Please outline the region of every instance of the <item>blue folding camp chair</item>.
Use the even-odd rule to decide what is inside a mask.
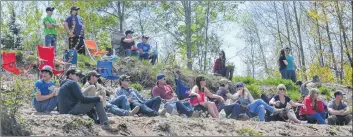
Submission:
[[[186,86],[186,84],[179,78],[181,77],[177,77],[176,79],[175,77],[176,87],[176,91],[175,91],[179,100],[183,100],[187,98],[191,98],[189,99],[192,100],[197,99],[196,96],[189,96],[189,93],[186,92],[190,91],[190,88]],[[206,118],[207,116],[208,118],[209,114],[207,108],[204,107],[200,105],[197,105],[193,107],[194,111],[198,111],[202,112],[202,116]]]
[[[101,74],[102,77],[105,78],[105,81],[102,82],[105,84],[109,81],[111,81],[111,86],[113,86],[117,85],[117,81],[120,77],[113,74],[112,68],[113,68],[112,62],[108,61],[98,61],[97,64],[97,70],[99,74]],[[113,83],[114,81],[114,85]]]

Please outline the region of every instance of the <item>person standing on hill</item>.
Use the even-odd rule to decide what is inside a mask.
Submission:
[[[219,56],[215,61],[213,69],[213,73],[216,74],[221,75],[229,79],[230,80],[232,79],[234,71],[234,66],[226,66],[226,58],[224,50],[223,52],[222,50],[219,54]]]
[[[279,65],[279,70],[281,74],[282,79],[287,79],[287,67],[288,63],[285,56],[285,49],[281,49],[280,54],[278,61]]]
[[[296,68],[293,56],[291,55],[291,51],[292,49],[288,47],[286,48],[285,49],[285,56],[287,63],[287,76],[286,74],[287,79],[291,79],[294,83],[297,81],[296,77],[296,73],[295,68]]]
[[[45,42],[45,46],[54,46],[55,54],[56,52],[56,40],[57,32],[55,28],[59,26],[56,24],[56,20],[52,18],[52,16],[54,9],[53,7],[47,7],[46,10],[47,15],[43,20],[44,28]]]
[[[69,49],[73,49],[74,48],[79,51],[77,53],[85,55],[84,41],[84,37],[85,27],[83,23],[82,18],[78,15],[78,11],[80,8],[73,6],[72,8],[71,6],[70,16],[69,16],[65,19],[64,26],[65,29],[69,35]]]

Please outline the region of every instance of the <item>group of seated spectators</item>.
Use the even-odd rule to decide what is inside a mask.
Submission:
[[[171,86],[167,84],[166,77],[164,74],[160,74],[156,77],[157,81],[151,92],[151,99],[145,97],[138,91],[130,86],[130,76],[126,75],[121,75],[117,89],[115,93],[110,91],[100,84],[100,74],[93,70],[84,75],[79,69],[69,69],[66,73],[66,79],[60,82],[60,86],[56,87],[52,80],[53,70],[50,66],[44,66],[41,72],[41,79],[35,82],[34,91],[33,106],[37,112],[50,113],[55,110],[62,114],[83,115],[87,114],[97,124],[101,124],[103,128],[110,131],[116,131],[109,124],[107,112],[119,116],[127,116],[142,115],[150,117],[157,116],[164,116],[167,112],[171,114],[178,114],[185,117],[200,117],[201,113],[207,112],[215,119],[220,119],[220,112],[223,110],[228,118],[240,120],[246,120],[258,116],[258,120],[262,122],[266,121],[267,116],[274,117],[274,120],[292,121],[296,123],[306,123],[306,121],[314,121],[319,124],[325,124],[326,114],[329,113],[328,123],[332,125],[340,125],[350,123],[352,115],[350,114],[346,103],[342,101],[343,95],[342,91],[335,92],[335,98],[328,105],[327,113],[324,108],[324,104],[318,95],[318,89],[314,88],[310,89],[309,93],[304,99],[302,103],[296,103],[287,96],[287,91],[285,85],[281,84],[277,87],[278,93],[271,98],[268,102],[262,99],[254,99],[244,83],[240,82],[236,84],[236,91],[233,95],[229,91],[229,87],[232,82],[224,78],[219,81],[219,88],[214,95],[206,86],[206,80],[204,76],[199,76],[195,79],[196,85],[188,92],[191,97],[181,100],[178,99],[176,93]],[[300,107],[300,114],[307,119],[299,119],[289,105],[293,108]],[[80,84],[82,77],[87,79],[81,88]],[[196,107],[204,108],[204,111],[195,110]],[[231,103],[226,103],[228,99]]]

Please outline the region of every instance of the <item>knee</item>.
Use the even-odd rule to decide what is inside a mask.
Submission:
[[[352,118],[352,116],[353,115],[349,114],[344,117],[345,119],[350,121]]]
[[[334,125],[335,124],[337,119],[336,116],[332,115],[334,116],[330,116],[327,120],[328,120],[328,124],[330,125]]]
[[[161,102],[162,101],[161,97],[157,96],[158,97],[154,97],[154,101],[155,99],[156,101]]]

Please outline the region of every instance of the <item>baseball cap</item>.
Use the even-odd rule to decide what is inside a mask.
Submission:
[[[160,73],[160,74],[157,75],[157,80],[163,79],[165,76],[165,75]]]
[[[143,35],[142,38],[149,39],[149,36]]]
[[[46,11],[52,11],[56,8],[52,7],[48,7],[47,6]]]
[[[93,71],[88,72],[86,75],[88,77],[94,76],[98,77],[102,76],[100,74],[93,70]]]
[[[336,97],[338,95],[345,95],[345,93],[341,92],[343,91],[338,90],[334,93],[334,97]]]
[[[125,35],[131,34],[135,33],[134,32],[130,30],[126,30],[128,31],[125,31]]]
[[[285,50],[292,50],[292,48],[288,47],[286,47]]]
[[[227,79],[223,78],[219,81],[219,84],[223,84],[222,85],[231,83],[231,81]]]
[[[121,75],[119,80],[122,81],[130,81],[130,76],[126,75]]]
[[[72,5],[71,10],[79,10],[81,8],[75,7],[77,6],[73,6]]]
[[[84,76],[80,70],[76,69],[70,69],[66,72],[66,76],[69,76],[71,74],[75,74],[79,76],[79,77],[83,77]]]
[[[41,71],[41,72],[46,71],[50,73],[53,73],[52,67],[48,65],[45,65],[45,67],[44,65]]]
[[[236,84],[237,89],[239,87],[244,87],[246,85],[242,82],[239,82],[237,83]]]

